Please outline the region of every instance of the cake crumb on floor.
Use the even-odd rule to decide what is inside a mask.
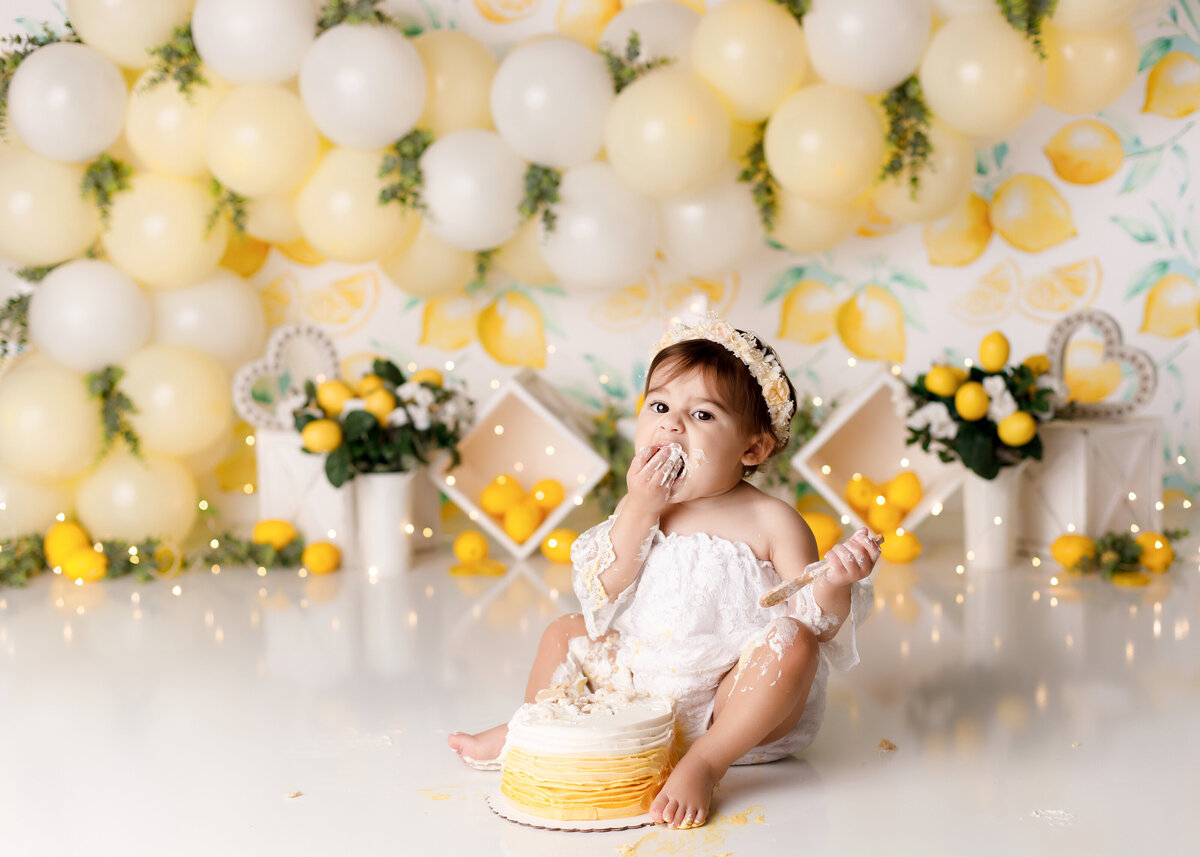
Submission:
[[[880,752],[887,753],[893,752],[897,749],[897,745],[885,738],[882,738],[877,747]]]

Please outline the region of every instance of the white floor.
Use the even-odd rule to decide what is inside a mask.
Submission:
[[[1195,519],[1180,562],[1146,589],[1120,589],[1095,579],[1052,584],[1053,564],[956,573],[960,548],[934,544],[916,564],[877,568],[877,612],[862,631],[863,666],[833,679],[824,730],[803,758],[731,771],[718,790],[715,821],[702,830],[677,832],[654,828],[590,834],[537,831],[501,820],[485,804],[499,777],[466,769],[444,745],[447,731],[484,728],[506,718],[519,702],[528,663],[544,623],[574,607],[566,570],[536,560],[502,578],[451,578],[449,554],[422,554],[419,568],[401,579],[371,583],[355,568],[322,579],[241,569],[139,585],[128,579],[80,588],[46,574],[23,589],[0,590],[0,853],[7,855],[555,855],[625,857],[748,855],[1070,855],[1195,854],[1200,825],[1200,559]]]

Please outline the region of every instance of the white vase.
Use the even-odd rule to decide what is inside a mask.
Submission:
[[[977,568],[997,568],[1011,565],[1015,557],[1016,536],[1019,530],[1020,499],[1019,482],[1024,466],[1024,462],[1016,466],[1003,467],[994,479],[986,480],[969,471],[965,474],[963,485],[963,539],[968,563]]]
[[[359,561],[371,577],[391,576],[404,572],[411,566],[413,547],[413,505],[414,481],[418,473],[362,473],[354,479],[357,514]]]

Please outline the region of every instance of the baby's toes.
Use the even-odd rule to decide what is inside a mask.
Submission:
[[[653,822],[657,824],[664,823],[663,811],[666,807],[669,799],[665,793],[660,792],[656,797],[649,810],[649,814]]]
[[[680,817],[680,805],[678,800],[671,798],[668,802],[662,813],[662,821],[669,826],[674,826],[675,819]]]

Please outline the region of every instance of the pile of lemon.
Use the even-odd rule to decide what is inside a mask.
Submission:
[[[251,542],[260,545],[269,545],[278,552],[283,550],[300,538],[298,531],[290,522],[278,519],[263,519],[255,523],[251,535]],[[329,542],[319,541],[306,546],[301,555],[301,565],[310,573],[316,575],[328,574],[339,569],[341,565],[341,552],[337,546]]]
[[[376,417],[381,425],[385,425],[389,416],[398,405],[394,392],[388,389],[383,379],[377,374],[367,373],[353,386],[345,380],[337,379],[324,381],[316,387],[316,401],[326,417],[310,421],[303,427],[301,435],[304,448],[310,452],[319,454],[332,452],[341,445],[343,438],[342,429],[336,418],[340,416],[348,401],[355,398],[363,400],[362,409]],[[440,387],[444,385],[444,377],[438,369],[426,368],[409,375],[409,381]]]
[[[910,562],[918,557],[922,550],[922,545],[915,535],[901,526],[905,517],[919,504],[924,495],[922,482],[917,474],[909,470],[903,470],[888,480],[879,484],[857,472],[845,485],[844,497],[852,509],[866,522],[869,529],[884,536],[881,552],[886,560],[898,563]]]
[[[92,582],[106,577],[108,570],[108,559],[98,543],[94,545],[85,529],[75,521],[61,521],[51,526],[43,538],[43,551],[48,567],[77,582]]]
[[[1134,587],[1148,585],[1152,580],[1145,572],[1164,574],[1175,560],[1175,554],[1169,540],[1162,534],[1151,531],[1143,531],[1133,541],[1142,549],[1137,561],[1144,571],[1123,571],[1112,574],[1112,582],[1117,585]],[[1095,563],[1104,557],[1097,557],[1098,548],[1095,540],[1084,534],[1067,533],[1058,537],[1051,545],[1051,555],[1056,562],[1069,572],[1081,572],[1095,567]]]
[[[508,536],[518,543],[524,543],[539,529],[549,513],[564,501],[565,491],[561,482],[551,478],[543,479],[534,484],[530,491],[526,492],[517,478],[510,474],[499,474],[480,493],[479,502],[480,508],[497,522]]]

